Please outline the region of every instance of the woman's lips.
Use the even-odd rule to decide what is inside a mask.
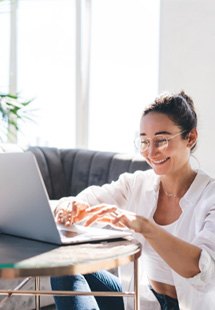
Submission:
[[[154,165],[161,165],[168,161],[169,159],[169,157],[159,160],[150,160],[150,162]]]

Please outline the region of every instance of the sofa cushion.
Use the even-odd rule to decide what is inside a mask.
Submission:
[[[145,170],[150,168],[148,164],[141,158],[134,157],[113,152],[96,151],[80,149],[61,149],[46,147],[39,147],[30,147],[29,149],[36,157],[50,199],[58,199],[62,197],[73,195],[74,196],[90,185],[102,185],[117,179],[119,175],[125,172],[133,172],[137,170]]]
[[[34,153],[38,163],[48,194],[50,199],[58,199],[62,197],[67,196],[67,188],[66,181],[64,173],[64,168],[62,164],[60,151],[56,148],[44,147],[30,147],[28,150]]]

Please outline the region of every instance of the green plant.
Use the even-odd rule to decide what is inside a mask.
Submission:
[[[21,97],[18,95],[0,93],[0,141],[5,142],[10,137],[16,136],[17,133],[20,129],[20,122],[26,120],[32,120],[31,116],[32,110],[29,110],[29,106],[33,100],[34,99],[30,99],[26,100]]]

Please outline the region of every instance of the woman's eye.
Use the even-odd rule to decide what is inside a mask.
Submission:
[[[141,145],[145,146],[149,144],[149,141],[147,140],[142,140],[141,143]]]
[[[165,145],[167,142],[166,138],[159,138],[161,139],[157,139],[155,142],[156,145],[159,146]]]

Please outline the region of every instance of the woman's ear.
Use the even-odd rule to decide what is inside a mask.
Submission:
[[[188,141],[187,146],[191,148],[192,149],[195,145],[197,141],[198,135],[197,129],[195,128],[193,128],[189,133],[187,139]]]

